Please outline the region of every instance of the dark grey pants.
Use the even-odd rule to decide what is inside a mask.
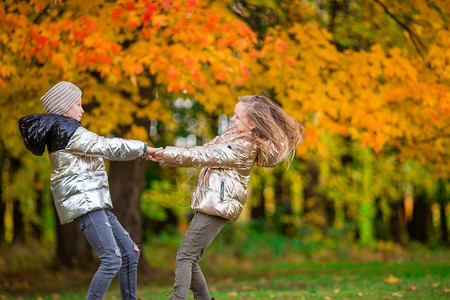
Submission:
[[[176,265],[174,289],[172,299],[176,300],[183,299],[187,299],[189,289],[191,289],[196,300],[210,300],[211,298],[206,281],[198,264],[205,250],[210,244],[228,221],[226,219],[197,212],[191,221],[182,241],[181,245],[178,250],[176,258]]]
[[[119,222],[113,213],[107,210],[96,210],[88,213],[76,219],[78,225],[85,235],[90,244],[96,252],[100,260],[100,265],[92,279],[86,299],[89,300],[103,299],[112,279],[119,273],[119,278],[121,294],[121,299],[131,300],[136,299],[137,267],[140,254],[140,250],[135,244]]]

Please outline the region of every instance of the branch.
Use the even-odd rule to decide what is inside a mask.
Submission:
[[[49,8],[49,4],[47,4],[39,13],[33,20],[32,23],[35,24],[41,17]]]
[[[443,135],[439,135],[431,137],[421,140],[417,141],[416,144],[422,144],[432,142],[441,138],[450,138],[450,134],[441,134]]]
[[[402,28],[408,32],[410,36],[415,48],[421,57],[424,58],[424,54],[421,50],[426,50],[426,46],[425,45],[417,35],[413,32],[411,28],[400,20],[392,13],[389,10],[386,5],[379,0],[373,0],[381,6],[387,15],[388,15]]]

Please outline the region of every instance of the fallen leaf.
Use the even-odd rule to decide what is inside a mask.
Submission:
[[[403,297],[403,295],[402,294],[398,292],[394,292],[393,294],[392,292],[392,296],[397,297]]]
[[[408,286],[408,290],[412,291],[416,291],[418,289],[414,286],[410,286],[409,288]]]
[[[401,281],[402,280],[396,277],[391,274],[392,275],[388,275],[390,276],[386,278],[385,277],[384,282],[391,284],[397,283]]]

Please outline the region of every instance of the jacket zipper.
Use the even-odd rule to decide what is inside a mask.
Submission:
[[[220,195],[220,200],[223,201],[224,199],[224,181],[221,182]]]

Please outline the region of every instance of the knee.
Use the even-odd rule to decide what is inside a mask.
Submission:
[[[129,259],[130,263],[138,263],[140,256],[140,250],[136,244],[135,243],[133,249],[130,249],[127,254],[128,254]]]
[[[186,263],[191,264],[193,264],[199,261],[199,259],[195,256],[197,255],[190,255],[186,253],[178,253],[176,257],[176,263],[177,265]]]
[[[140,250],[137,245],[136,246],[135,243],[133,248],[126,249],[126,251],[127,252],[123,253],[122,259],[124,264],[128,265],[129,264],[137,264],[139,260],[140,256]]]
[[[101,265],[107,272],[108,272],[116,274],[120,269],[122,265],[122,260],[120,251],[119,247],[114,250],[108,251],[108,254],[101,258],[100,257]]]
[[[177,264],[184,263],[198,263],[200,260],[204,252],[204,249],[192,249],[183,245],[182,244],[178,250],[176,257],[176,262]]]

